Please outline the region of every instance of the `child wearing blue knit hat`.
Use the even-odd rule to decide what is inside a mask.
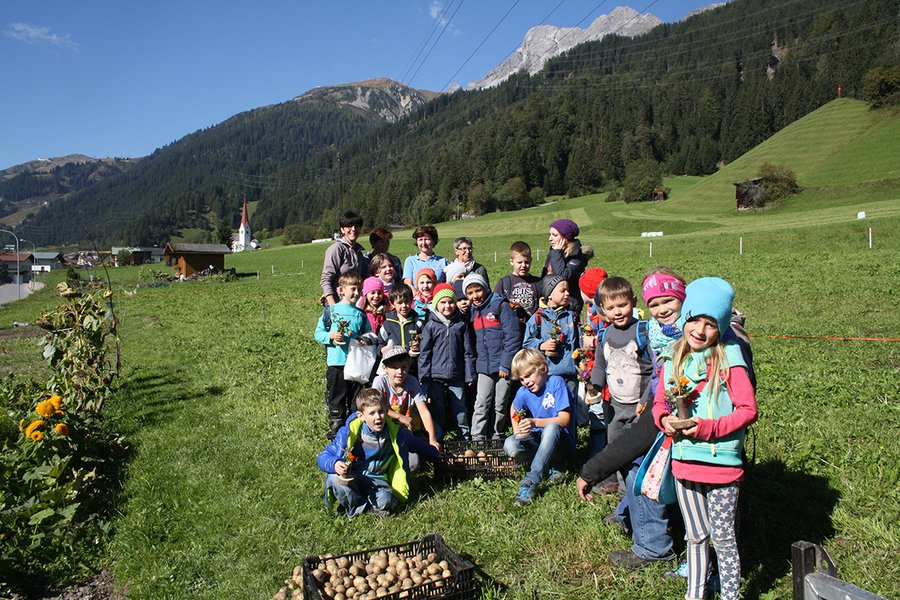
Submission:
[[[674,440],[671,447],[672,473],[676,480],[676,495],[686,528],[688,572],[687,599],[705,598],[709,563],[709,542],[715,546],[718,560],[722,600],[737,600],[740,595],[740,563],[734,527],[740,482],[743,478],[742,448],[745,431],[757,418],[758,410],[746,363],[739,346],[732,336],[728,337],[734,292],[730,284],[719,278],[706,277],[697,280],[686,286],[686,296],[678,323],[684,335],[663,351],[659,358],[662,370],[653,405],[653,417],[658,427]],[[687,427],[683,428],[672,399],[677,397],[686,398],[688,412]]]

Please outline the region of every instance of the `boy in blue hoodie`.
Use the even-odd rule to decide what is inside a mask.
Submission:
[[[346,381],[344,377],[344,367],[347,361],[350,339],[358,338],[361,345],[366,345],[360,336],[371,331],[368,319],[363,311],[355,305],[359,297],[360,276],[354,272],[349,272],[340,276],[337,291],[341,300],[333,305],[330,312],[330,328],[325,328],[325,315],[319,317],[314,334],[315,340],[326,347],[326,404],[329,420],[329,431],[325,437],[332,439],[350,414],[353,400],[359,389],[359,384],[351,381]]]
[[[494,440],[503,440],[507,425],[510,385],[509,376],[513,357],[521,347],[519,321],[508,300],[499,294],[490,292],[485,278],[474,272],[466,276],[462,285],[465,294],[470,303],[468,311],[469,322],[474,333],[475,363],[477,375],[477,387],[472,422],[472,439],[480,441],[486,440],[491,433]]]
[[[577,315],[569,308],[569,295],[568,282],[562,276],[548,275],[541,282],[541,298],[545,305],[537,310],[526,325],[522,347],[537,349],[544,353],[548,364],[549,374],[561,377],[565,382],[572,396],[576,395],[578,380],[578,369],[572,352],[580,347],[580,336],[576,326]]]
[[[464,385],[473,382],[475,378],[475,360],[471,335],[467,321],[461,316],[457,308],[457,297],[451,285],[444,283],[435,287],[429,317],[422,330],[418,363],[419,380],[432,403],[432,413],[440,441],[451,426],[446,415],[448,404],[452,415],[452,425],[460,439],[469,439],[469,425],[464,397]]]
[[[335,438],[318,456],[317,463],[320,469],[326,473],[326,496],[328,500],[334,498],[351,518],[369,509],[376,515],[386,515],[408,500],[408,454],[412,452],[432,458],[437,456],[437,449],[420,440],[387,416],[387,400],[381,391],[369,388],[360,393],[357,399],[358,410],[339,430]]]

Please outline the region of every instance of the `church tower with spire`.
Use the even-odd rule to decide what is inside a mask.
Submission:
[[[253,249],[251,245],[252,235],[248,215],[246,196],[243,199],[242,216],[240,226],[238,232],[234,237],[232,244],[232,252],[237,253],[237,252],[248,251]]]

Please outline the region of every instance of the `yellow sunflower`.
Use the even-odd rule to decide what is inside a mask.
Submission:
[[[49,400],[39,402],[35,410],[35,412],[41,416],[46,417],[52,416],[57,409],[53,405]]]
[[[34,431],[30,436],[33,441],[38,442],[42,441],[44,437],[44,436],[43,432],[39,431]]]
[[[44,420],[36,420],[29,424],[25,430],[25,435],[31,438],[34,431],[44,424]]]
[[[59,423],[54,426],[54,430],[59,434],[64,437],[69,435],[69,429],[67,425],[63,423]]]

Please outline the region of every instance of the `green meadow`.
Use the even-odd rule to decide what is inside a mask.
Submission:
[[[149,267],[109,270],[121,331],[124,368],[106,413],[110,427],[125,434],[132,450],[124,471],[124,488],[115,496],[112,528],[97,557],[86,557],[76,574],[107,565],[129,598],[270,598],[304,556],[403,543],[435,531],[477,566],[485,598],[670,598],[683,596],[686,582],[662,579],[666,565],[629,573],[610,566],[606,554],[632,545],[602,519],[615,506],[612,497],[582,503],[572,482],[585,457],[580,453],[568,482],[550,488],[528,509],[513,507],[517,481],[468,482],[449,487],[436,484],[428,470],[413,477],[413,501],[396,517],[347,519],[323,509],[323,478],[314,461],[325,443],[324,354],[311,337],[318,317],[319,276],[326,244],[276,247],[226,258],[242,277],[233,282],[194,282],[134,289],[148,275]],[[525,239],[544,260],[549,222],[561,217],[575,219],[596,255],[590,264],[638,282],[653,265],[666,264],[688,279],[715,274],[734,283],[737,308],[747,314],[759,384],[760,418],[747,441],[754,458],[742,490],[740,536],[745,598],[791,598],[790,545],[799,539],[820,543],[833,555],[843,579],[883,596],[896,597],[900,588],[900,450],[896,442],[900,415],[900,160],[900,120],[850,100],[837,100],[802,119],[710,177],[673,178],[671,199],[661,204],[606,203],[603,195],[561,200],[527,210],[438,225],[438,254],[451,254],[451,239],[468,234],[494,282],[508,272],[507,249],[514,240]],[[752,176],[764,160],[794,168],[804,192],[764,212],[735,212],[733,183]],[[7,329],[0,338],[0,372],[40,378],[44,372],[36,338]],[[29,321],[60,302],[52,288],[62,275],[53,273],[45,290],[0,309],[0,325]],[[401,258],[415,251],[409,231],[397,231],[391,250]],[[641,238],[643,231],[664,231],[663,237]]]

